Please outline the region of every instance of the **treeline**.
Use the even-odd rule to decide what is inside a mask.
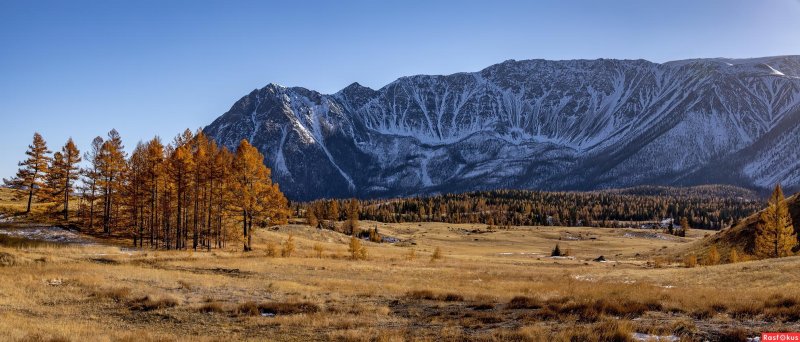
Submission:
[[[4,181],[7,186],[20,190],[28,197],[26,213],[30,213],[32,200],[53,203],[49,211],[61,215],[66,224],[77,225],[88,232],[131,239],[134,246],[170,249],[222,248],[232,241],[243,241],[244,250],[251,250],[251,235],[254,224],[260,226],[285,223],[289,216],[288,203],[277,184],[272,184],[270,171],[263,163],[263,155],[245,140],[241,141],[235,152],[219,146],[200,131],[194,133],[188,129],[166,145],[157,137],[145,142],[139,142],[128,157],[119,133],[112,129],[105,138],[95,137],[83,158],[71,138],[60,150],[52,154],[42,136],[36,133],[16,176],[12,179]],[[77,218],[70,218],[70,203],[78,200]],[[81,160],[87,166],[80,168]]]
[[[632,194],[628,191],[560,192],[549,192],[518,190],[498,190],[408,198],[359,201],[360,219],[392,223],[399,222],[416,222],[479,223],[498,226],[537,225],[611,227],[637,226],[643,223],[672,218],[677,221],[683,218],[692,228],[711,229],[720,229],[730,225],[762,208],[764,203],[750,196],[713,196],[713,187],[705,186],[695,195],[692,189],[664,188],[669,191],[656,192],[652,189],[643,190],[646,195]],[[305,208],[313,208],[318,218],[341,220],[344,216],[339,209],[346,202],[339,200],[320,200],[305,204]],[[731,191],[728,186],[718,188],[725,193]],[[748,192],[730,192],[745,195]]]

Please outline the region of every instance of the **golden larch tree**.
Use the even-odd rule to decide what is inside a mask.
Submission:
[[[789,213],[788,206],[779,183],[775,188],[770,198],[767,208],[761,213],[759,222],[757,227],[755,243],[755,254],[760,257],[765,258],[775,258],[791,255],[793,247],[797,245],[798,241],[794,231]]]
[[[32,145],[28,145],[28,149],[25,153],[28,157],[18,164],[20,167],[15,177],[10,180],[4,180],[4,183],[9,187],[20,190],[27,190],[28,196],[27,205],[25,213],[28,214],[31,210],[31,204],[34,196],[38,191],[44,187],[44,179],[48,168],[48,164],[51,158],[47,155],[52,152],[47,147],[46,142],[38,132],[34,134]]]
[[[347,217],[347,219],[344,225],[344,233],[352,235],[358,235],[359,233],[358,225],[360,208],[359,202],[355,199],[350,199],[347,203],[345,208]]]
[[[108,139],[101,146],[100,152],[98,156],[99,161],[98,166],[100,176],[103,207],[103,233],[110,234],[113,226],[116,226],[116,221],[119,217],[120,205],[119,200],[124,187],[127,163],[126,156],[120,135],[114,128],[108,134]]]
[[[55,152],[51,158],[44,177],[44,183],[37,196],[40,202],[46,202],[54,204],[50,208],[51,211],[56,211],[61,203],[60,199],[63,192],[64,164],[62,152]]]
[[[83,189],[84,200],[88,203],[89,209],[87,214],[88,218],[86,220],[90,230],[94,229],[95,208],[95,204],[98,198],[98,194],[101,180],[100,169],[101,157],[101,151],[104,141],[102,137],[98,136],[93,139],[89,150],[84,155],[84,159],[89,162],[89,166],[82,170],[84,190]]]
[[[149,240],[151,247],[155,244],[156,237],[158,233],[156,230],[160,223],[159,218],[158,201],[160,193],[163,189],[161,185],[163,177],[164,147],[157,136],[145,144],[145,166],[144,187],[147,192],[147,221]]]
[[[80,169],[78,165],[81,161],[81,152],[70,137],[61,149],[61,170],[63,183],[61,186],[64,198],[64,221],[69,221],[69,197],[72,193],[73,188],[75,184],[80,176]]]
[[[241,214],[243,227],[244,251],[252,251],[252,237],[253,223],[257,222],[265,224],[277,223],[273,220],[284,220],[289,211],[286,199],[275,184],[271,180],[271,171],[263,163],[264,156],[246,140],[242,140],[237,149],[233,161],[233,180],[230,190],[235,199],[232,203],[235,210]]]

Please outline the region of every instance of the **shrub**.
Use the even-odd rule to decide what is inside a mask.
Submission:
[[[715,315],[715,311],[708,307],[702,307],[704,308],[699,308],[694,310],[691,314],[692,317],[699,320],[703,320],[711,318]]]
[[[129,307],[131,310],[148,311],[165,308],[173,307],[179,305],[179,301],[176,297],[168,296],[157,297],[152,295],[148,295],[134,300],[129,303]]]
[[[436,299],[436,297],[432,291],[428,290],[414,290],[407,293],[406,297],[413,299],[418,299],[416,300],[424,299],[431,300]]]
[[[558,243],[551,252],[551,256],[556,257],[562,256],[562,252]]]
[[[735,327],[737,328],[732,328],[724,331],[718,336],[716,340],[722,342],[744,342],[749,340],[749,332],[743,328]]]
[[[516,296],[508,303],[507,307],[510,309],[538,309],[543,307],[543,304],[537,299],[532,298],[523,296]]]
[[[416,257],[416,253],[414,249],[409,249],[409,250],[406,254],[406,260],[411,261],[413,261]]]
[[[192,290],[194,286],[190,283],[188,281],[182,280],[178,280],[177,282],[180,287],[187,290]]]
[[[366,247],[362,246],[361,240],[355,237],[351,237],[348,250],[350,254],[351,259],[356,260],[365,260],[367,257],[367,252]]]
[[[750,302],[737,305],[730,310],[730,315],[734,318],[738,319],[742,319],[751,318],[761,314],[763,308],[763,304],[759,304],[754,302]]]
[[[716,246],[712,246],[706,256],[706,265],[718,265],[720,261],[720,255],[718,251]]]
[[[679,337],[689,337],[695,334],[699,331],[693,320],[686,318],[677,321],[672,324],[670,329],[673,334]]]
[[[251,316],[256,316],[260,314],[260,310],[257,303],[251,301],[240,304],[236,309],[236,315]]]
[[[378,243],[382,242],[382,238],[378,231],[377,227],[375,228],[370,230],[369,233],[369,240],[372,242]]]
[[[465,299],[461,295],[453,293],[448,293],[440,297],[440,299],[444,301],[449,302],[463,301]]]
[[[633,332],[632,324],[628,321],[614,320],[609,319],[597,323],[590,327],[583,327],[579,326],[564,330],[559,333],[554,340],[565,341],[617,341],[622,342],[635,341],[632,336]]]
[[[324,250],[321,244],[317,243],[316,242],[313,246],[313,249],[317,258],[322,258],[322,255]]]
[[[632,336],[633,332],[632,324],[630,322],[613,319],[609,319],[596,324],[593,329],[599,341],[634,341]]]
[[[0,266],[7,266],[5,267],[12,266],[18,264],[15,256],[9,253],[1,252],[0,253]]]
[[[690,268],[696,267],[697,265],[697,257],[694,255],[689,255],[684,257],[684,263],[685,267]]]
[[[282,257],[291,257],[291,256],[295,249],[294,239],[292,234],[290,233],[287,239],[284,243],[282,247],[281,254]]]
[[[440,247],[436,247],[434,250],[433,254],[431,256],[431,261],[433,261],[438,260],[442,258],[442,254],[441,249]]]
[[[309,225],[310,226],[315,228],[319,226],[319,221],[317,217],[314,212],[313,208],[310,207],[306,209],[306,215],[307,221]]]
[[[728,259],[729,263],[736,263],[740,261],[740,258],[738,253],[735,249],[731,249],[729,253],[729,255]]]
[[[222,303],[216,301],[212,301],[204,304],[198,309],[202,313],[224,313],[225,311],[223,306]]]
[[[465,299],[461,295],[454,293],[450,293],[438,295],[429,290],[413,290],[406,293],[406,297],[411,299],[420,300],[436,300],[450,302],[462,301]]]
[[[277,252],[276,247],[274,242],[268,240],[266,248],[266,253],[268,257],[273,257],[277,256]]]

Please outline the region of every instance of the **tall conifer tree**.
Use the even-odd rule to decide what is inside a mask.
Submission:
[[[20,168],[13,179],[4,181],[9,187],[20,190],[27,190],[28,197],[27,201],[26,214],[31,213],[31,206],[33,198],[39,190],[43,188],[43,182],[48,168],[48,164],[51,158],[47,155],[52,152],[47,147],[46,142],[38,132],[34,134],[32,144],[28,146],[28,149],[25,153],[28,158],[19,163]]]
[[[760,221],[757,227],[757,233],[755,243],[755,252],[759,257],[773,258],[791,255],[792,249],[797,245],[798,241],[794,231],[788,209],[788,205],[784,197],[780,184],[777,184],[770,198],[768,206],[760,215]]]

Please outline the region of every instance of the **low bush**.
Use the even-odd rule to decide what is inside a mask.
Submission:
[[[367,259],[367,250],[365,246],[362,246],[361,240],[355,237],[351,237],[348,249],[351,259],[356,260],[363,260]]]
[[[212,302],[205,303],[198,309],[202,313],[224,313],[225,309],[222,303],[216,301],[212,301]]]
[[[440,295],[440,299],[444,301],[449,302],[463,301],[465,299],[461,295],[453,293],[448,293],[441,296]]]
[[[432,291],[428,290],[415,290],[408,292],[406,295],[407,298],[421,300],[425,299],[426,300],[434,300],[437,298],[436,296]]]
[[[434,250],[434,251],[431,256],[431,261],[433,261],[438,260],[442,258],[442,252],[440,247],[436,247]]]
[[[282,246],[281,252],[281,256],[284,257],[291,257],[295,249],[294,236],[290,233],[287,238],[287,239]]]
[[[418,300],[434,300],[450,302],[464,301],[464,297],[456,293],[436,294],[429,290],[414,290],[407,293],[406,296],[408,298]]]
[[[590,322],[596,322],[608,317],[636,318],[650,311],[662,311],[665,307],[655,299],[648,299],[639,301],[626,299],[620,300],[601,298],[593,300],[582,300],[566,297],[549,299],[544,301],[522,296],[513,298],[506,307],[510,309],[531,309],[536,310],[527,315],[538,320],[547,320],[560,319],[567,316],[573,316],[583,321]]]
[[[322,258],[323,252],[324,250],[322,245],[318,243],[315,243],[313,246],[313,250],[317,258]]]
[[[714,339],[721,342],[744,342],[749,341],[751,333],[747,330],[742,328],[736,327],[737,328],[732,328],[721,332],[720,335]]]
[[[685,266],[685,267],[690,268],[696,267],[698,263],[697,258],[695,255],[687,255],[689,256],[685,256],[683,261]]]
[[[604,320],[589,327],[580,326],[561,331],[553,340],[566,341],[583,341],[592,342],[609,341],[622,342],[635,341],[633,334],[634,331],[631,323],[627,321],[617,320]]]
[[[166,308],[175,307],[180,303],[178,299],[174,297],[168,295],[162,296],[158,296],[148,295],[132,300],[128,305],[131,310],[144,311],[148,311]]]
[[[17,258],[13,255],[9,253],[1,252],[0,253],[0,266],[6,267],[15,266],[17,263]]]
[[[512,309],[539,309],[543,307],[543,303],[537,299],[523,296],[516,296],[508,303],[507,308]]]
[[[237,306],[235,313],[236,315],[247,316],[256,316],[260,315],[260,310],[258,304],[252,301],[248,301]]]

